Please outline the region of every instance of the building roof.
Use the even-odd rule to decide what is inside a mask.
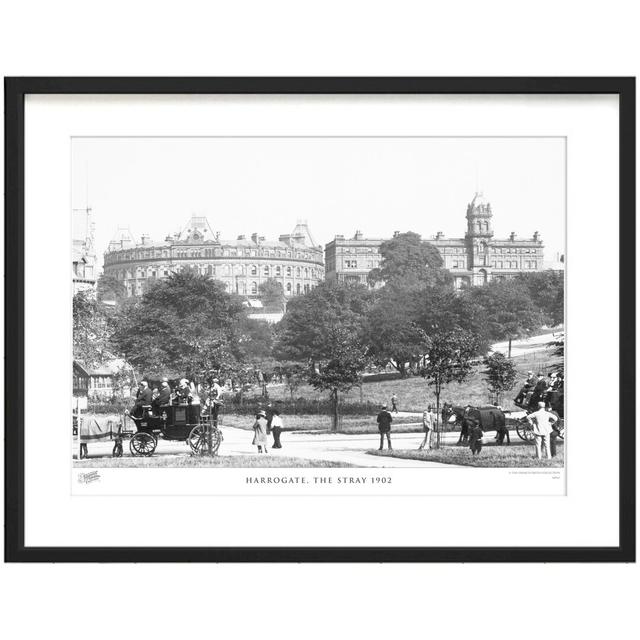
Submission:
[[[179,242],[200,243],[204,241],[214,241],[217,239],[217,235],[212,230],[206,217],[193,215],[187,224],[183,228],[176,239]]]

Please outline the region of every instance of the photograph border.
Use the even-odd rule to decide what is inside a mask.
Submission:
[[[619,188],[620,252],[619,273],[620,301],[619,335],[620,415],[635,415],[635,134],[635,77],[359,77],[41,77],[5,78],[5,561],[10,562],[635,562],[636,527],[635,451],[636,447],[635,420],[619,421],[619,546],[606,547],[108,547],[25,547],[25,530],[24,361],[25,333],[24,289],[24,256],[25,95],[31,94],[148,94],[298,94],[378,95],[383,94],[617,94],[619,101]]]

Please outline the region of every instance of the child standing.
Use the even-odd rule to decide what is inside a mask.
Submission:
[[[266,426],[267,420],[265,411],[261,411],[256,414],[253,426],[254,436],[252,443],[253,445],[257,445],[258,453],[262,453],[262,449],[264,446],[264,453],[268,453],[267,446],[267,439]]]
[[[483,440],[484,434],[479,422],[474,420],[473,424],[470,429],[469,436],[469,446],[471,451],[473,455],[480,454],[483,444]]]

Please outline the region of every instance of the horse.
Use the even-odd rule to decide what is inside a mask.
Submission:
[[[450,404],[452,403],[444,402],[442,410],[442,422],[451,424],[454,428],[460,426],[460,436],[457,444],[463,444],[468,442],[470,427],[471,427],[470,420],[467,419],[467,415],[470,408],[469,404],[465,406]]]

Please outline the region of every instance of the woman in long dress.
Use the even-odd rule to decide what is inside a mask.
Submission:
[[[254,437],[252,443],[253,445],[257,445],[258,453],[262,453],[264,448],[264,453],[268,453],[267,446],[267,429],[266,427],[267,423],[266,412],[261,411],[256,414],[255,421],[253,425]]]

